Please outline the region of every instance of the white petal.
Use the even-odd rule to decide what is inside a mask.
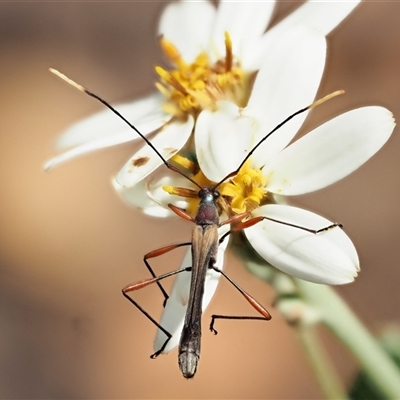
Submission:
[[[345,177],[358,168],[377,152],[388,140],[395,126],[392,114],[385,108],[374,106],[356,109],[341,115],[320,126],[283,150],[270,165],[272,173],[268,186],[268,190],[277,193],[287,195],[296,195],[311,192],[327,186]]]
[[[78,145],[54,157],[45,163],[44,169],[48,170],[65,162],[85,154],[98,150],[114,146],[136,140],[142,140],[138,134],[122,120],[115,115],[109,109],[88,118],[74,125],[63,134],[58,143],[57,147],[68,147],[72,145]],[[171,119],[170,115],[156,109],[151,113],[144,115],[142,114],[143,108],[138,107],[135,113],[132,104],[127,104],[118,109],[124,117],[133,122],[136,128],[145,136],[162,126]],[[156,106],[156,103],[147,99],[142,102],[161,108],[161,102]]]
[[[61,134],[55,144],[56,148],[61,150],[79,145],[96,140],[117,135],[121,132],[126,132],[127,137],[131,136],[131,140],[135,140],[138,136],[126,123],[108,109],[101,111],[74,124]],[[136,101],[115,105],[115,109],[138,128],[144,134],[150,133],[166,123],[171,117],[160,110],[165,97],[159,93],[154,93],[146,97]]]
[[[258,135],[259,140],[290,115],[313,102],[321,79],[325,63],[326,51],[326,39],[321,35],[308,29],[300,28],[289,32],[277,42],[272,43],[265,61],[257,75],[248,105],[243,114],[253,116],[260,121],[263,130]],[[283,126],[266,140],[255,153],[255,160],[259,159],[263,162],[286,146],[295,135],[307,116],[307,112],[299,115]]]
[[[146,179],[147,183],[147,188],[148,196],[156,203],[165,208],[169,210],[168,204],[173,204],[178,207],[183,209],[187,209],[188,203],[183,197],[172,195],[166,192],[163,188],[164,186],[168,186],[190,188],[195,190],[199,189],[196,187],[184,177],[172,171],[167,172],[167,174],[157,179],[153,178],[153,175]],[[175,217],[177,215],[171,211],[171,212]]]
[[[307,1],[273,28],[268,33],[277,37],[287,30],[297,26],[306,26],[317,30],[326,36],[341,23],[353,10],[360,2],[360,0],[352,0],[350,1]]]
[[[270,21],[275,5],[275,1],[261,2],[243,2],[221,1],[218,7],[217,16],[214,27],[213,34],[215,38],[215,34],[224,35],[224,31],[228,31],[232,39],[234,39],[240,42],[245,37],[254,37],[262,35],[266,30],[267,25]]]
[[[44,169],[47,171],[54,167],[71,160],[79,156],[90,153],[94,151],[110,147],[132,141],[132,130],[127,131],[108,137],[101,138],[78,146],[58,155],[47,161],[44,165]]]
[[[240,163],[245,157],[250,146],[253,118],[241,117],[237,106],[229,102],[225,101],[218,103],[218,108],[215,112],[206,110],[202,111],[197,120],[195,131],[195,144],[198,161],[202,171],[211,181],[217,182],[222,179],[229,173],[237,169]]]
[[[155,217],[159,217],[163,218],[168,217],[175,215],[170,209],[163,207],[149,197],[147,193],[147,183],[143,180],[133,187],[129,188],[126,188],[118,184],[118,182],[113,178],[112,183],[113,187],[121,198],[123,200],[129,205],[137,208],[143,211],[144,214],[149,215]]]
[[[117,175],[116,179],[119,184],[126,187],[132,187],[162,164],[164,163],[160,158],[148,144],[146,144],[134,155],[133,155]],[[167,160],[177,153],[184,145],[187,141],[192,131],[194,122],[192,117],[188,116],[186,122],[174,121],[164,126],[151,142],[161,155]]]
[[[161,318],[160,323],[165,329],[173,335],[165,349],[164,353],[171,351],[179,342],[180,336],[182,329],[188,302],[191,274],[190,272],[183,272],[178,274],[171,290],[171,293]],[[208,270],[206,277],[205,288],[202,306],[204,312],[214,294],[221,275],[213,270]],[[218,269],[223,269],[224,252],[229,240],[225,240],[218,248],[217,261],[215,265]],[[154,344],[154,350],[156,351],[161,348],[166,339],[166,335],[162,331],[158,330]],[[191,265],[191,251],[189,248],[184,257],[181,267],[186,267]],[[225,226],[219,229],[220,235],[228,231],[228,227]]]
[[[216,13],[215,7],[208,1],[194,2],[187,0],[169,4],[165,9],[161,17],[159,24],[159,34],[163,35],[167,40],[171,42],[177,47],[185,61],[192,62],[199,53],[208,49],[210,38],[210,28],[213,24]]]
[[[264,258],[275,267],[288,274],[311,282],[334,285],[348,283],[354,280],[359,270],[359,263],[356,251],[351,241],[341,228],[336,227],[324,232],[314,234],[306,231],[267,220],[263,221],[245,230],[246,235],[253,248]],[[298,208],[281,205],[269,205],[258,208],[255,215],[261,215],[311,229],[320,229],[331,225],[330,221],[316,214]]]
[[[219,59],[225,55],[224,33],[228,32],[232,38],[233,54],[241,61],[241,65],[246,71],[251,67],[247,65],[247,52],[258,51],[257,40],[262,37],[271,18],[275,3],[274,1],[262,2],[241,2],[221,1],[218,6],[218,10],[212,37],[215,41],[215,46],[219,54]]]

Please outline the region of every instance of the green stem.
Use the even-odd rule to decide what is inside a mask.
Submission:
[[[400,399],[400,372],[395,364],[367,329],[335,291],[330,286],[315,284],[291,277],[282,273],[270,266],[248,246],[241,235],[231,235],[232,247],[245,263],[246,267],[255,275],[271,284],[275,289],[281,299],[294,296],[303,301],[305,305],[313,309],[322,321],[359,361],[363,370],[381,393],[390,399]]]
[[[329,286],[313,284],[299,279],[294,280],[302,298],[305,302],[319,312],[323,319],[324,324],[346,345],[349,350],[360,362],[364,371],[370,378],[381,392],[391,399],[400,399],[400,373],[396,366],[375,339],[349,308],[345,302]]]
[[[305,326],[301,324],[296,326],[297,332],[307,356],[311,367],[322,391],[328,399],[348,399],[347,395],[330,362],[326,353],[314,331],[315,328],[311,326]]]

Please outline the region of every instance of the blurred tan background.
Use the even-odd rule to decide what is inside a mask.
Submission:
[[[153,325],[121,296],[120,289],[129,283],[148,276],[141,259],[145,252],[169,243],[189,240],[191,224],[178,220],[160,220],[146,217],[122,204],[111,188],[110,179],[120,168],[135,148],[128,145],[88,155],[45,174],[41,165],[53,155],[52,142],[69,124],[103,108],[98,103],[70,88],[46,71],[50,67],[57,68],[112,102],[134,99],[153,90],[154,66],[162,62],[155,36],[156,23],[164,4],[160,2],[84,3],[15,3],[0,3],[0,176],[2,189],[0,197],[0,398],[259,398],[270,399],[320,398],[321,394],[308,367],[293,331],[272,308],[273,320],[267,324],[256,323],[219,322],[219,336],[212,335],[207,328],[211,313],[246,314],[249,306],[223,281],[205,317],[201,360],[196,378],[187,382],[178,371],[176,351],[155,360],[150,359],[155,331]],[[374,333],[399,317],[400,248],[399,243],[400,223],[399,200],[400,140],[397,130],[383,150],[352,176],[323,191],[296,199],[295,203],[343,224],[357,246],[363,270],[355,283],[338,289]],[[329,38],[328,66],[320,90],[321,95],[343,88],[347,94],[314,111],[307,122],[306,129],[351,108],[373,104],[386,106],[400,120],[400,77],[399,2],[364,2]],[[266,306],[270,305],[274,297],[272,290],[247,272],[231,255],[227,260],[226,271]],[[327,333],[326,342],[344,381],[349,383],[357,368],[354,361]],[[139,292],[136,298],[157,316],[161,309],[161,296],[154,287]],[[158,271],[170,271],[178,265],[181,255],[178,251],[152,263]],[[276,16],[276,21],[299,3],[282,2]]]

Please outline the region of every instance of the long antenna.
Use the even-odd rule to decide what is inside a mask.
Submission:
[[[245,163],[250,157],[264,141],[269,138],[272,134],[289,121],[296,116],[321,104],[331,99],[332,98],[345,93],[345,90],[338,90],[316,101],[304,108],[297,111],[289,116],[283,121],[280,123],[265,136],[258,142],[246,156],[236,170],[230,173],[222,179],[219,183],[214,186],[214,190],[215,189],[228,179],[238,174],[240,170]]]
[[[167,161],[152,143],[131,123],[119,112],[106,101],[99,96],[89,90],[81,85],[77,83],[62,73],[55,69],[49,67],[49,71],[80,91],[94,98],[99,101],[109,109],[120,118],[142,138],[146,143],[157,155],[162,161],[168,169],[178,173],[183,176],[190,181],[200,189],[203,189],[200,185],[188,176],[182,171]]]
[[[140,136],[159,157],[168,169],[178,173],[187,179],[200,189],[203,187],[197,183],[182,171],[167,161],[152,143],[130,122],[120,113],[106,101],[102,98],[55,69],[49,67],[49,71],[80,91],[94,98],[99,101],[108,108],[116,115],[120,118]],[[264,141],[268,139],[271,135],[293,118],[298,115],[306,111],[316,107],[332,98],[345,93],[345,90],[338,90],[312,103],[306,107],[297,111],[289,116],[283,121],[280,123],[258,142],[247,155],[236,170],[225,176],[220,182],[213,186],[214,189],[218,188],[223,182],[237,174],[245,163]]]

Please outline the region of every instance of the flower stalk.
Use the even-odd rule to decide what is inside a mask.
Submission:
[[[306,303],[317,310],[323,317],[322,323],[329,328],[334,335],[340,340],[357,359],[365,372],[375,384],[381,393],[392,399],[400,398],[400,372],[394,363],[373,336],[352,311],[340,296],[329,286],[311,284],[311,283],[297,279],[295,281],[300,295]]]
[[[302,325],[297,325],[295,328],[308,360],[313,373],[321,389],[327,399],[338,399],[347,400],[348,398],[345,389],[331,363],[314,329],[316,328]]]
[[[328,387],[325,380],[335,381],[335,375],[329,369],[324,358],[321,354],[317,357],[319,350],[317,341],[311,339],[311,330],[318,323],[323,324],[335,335],[359,362],[361,367],[382,394],[388,398],[395,399],[400,398],[400,372],[393,362],[366,327],[362,323],[341,297],[330,286],[312,283],[285,275],[269,265],[248,246],[244,242],[243,234],[234,234],[231,239],[232,247],[241,258],[250,272],[272,285],[276,291],[278,296],[276,306],[283,314],[289,323],[298,327],[297,331],[308,355],[314,371],[321,370],[324,377],[318,375],[317,378],[321,388],[328,397],[333,399],[346,398],[333,393],[341,389],[336,385]]]

